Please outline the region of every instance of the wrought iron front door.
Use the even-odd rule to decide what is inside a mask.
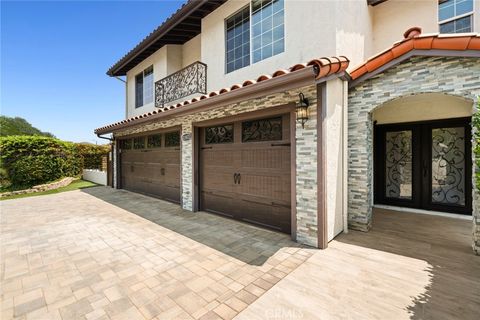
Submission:
[[[470,118],[413,123],[375,126],[375,156],[374,160],[375,170],[375,203],[418,208],[433,210],[466,214],[471,214],[471,147]]]

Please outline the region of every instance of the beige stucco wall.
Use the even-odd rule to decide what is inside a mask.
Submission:
[[[439,32],[438,17],[438,0],[389,0],[371,8],[373,31],[373,54],[382,51],[390,46],[395,42],[401,40],[405,31],[411,27],[416,26],[422,27],[422,33],[435,33]],[[474,32],[480,32],[480,0],[474,0]]]
[[[420,121],[466,117],[472,116],[472,102],[468,100],[463,100],[457,97],[438,93],[428,93],[425,94],[410,96],[388,102],[376,109],[372,114],[373,120],[380,124],[398,123],[407,122]]]
[[[369,14],[369,9],[365,1],[285,0],[285,51],[282,53],[227,74],[225,72],[225,19],[249,4],[249,0],[228,1],[202,20],[202,38],[201,43],[202,61],[208,65],[208,91],[212,91],[251,79],[255,79],[262,74],[270,74],[279,69],[288,68],[297,63],[306,62],[312,59],[324,56],[347,55],[355,63],[360,63],[366,56],[364,52],[369,46],[370,21]],[[348,13],[349,19],[345,18]]]
[[[187,42],[182,46],[182,57],[183,55],[182,62],[182,67],[185,67],[197,61],[201,61],[201,36],[200,34],[198,35]]]
[[[153,65],[154,77],[154,81],[163,78],[167,73],[167,66],[165,62],[167,58],[167,52],[168,46],[164,46],[135,67],[127,72],[126,82],[127,80],[127,118],[145,113],[154,109],[154,103],[147,104],[139,108],[135,108],[135,76],[141,72],[148,67]]]
[[[155,110],[154,103],[150,103],[138,108],[135,108],[135,76],[150,66],[153,66],[154,76],[154,82],[159,80],[171,74],[196,61],[200,60],[200,46],[201,38],[200,35],[181,45],[167,45],[159,49],[153,54],[129,71],[128,70],[126,79],[127,83],[127,111],[126,118],[139,115]]]

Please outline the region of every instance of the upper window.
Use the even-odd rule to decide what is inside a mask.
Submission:
[[[284,0],[252,0],[250,6],[244,8],[226,20],[226,72],[228,73],[268,58],[280,53],[284,52]]]
[[[249,7],[246,7],[226,21],[226,47],[227,73],[246,66],[250,65],[250,14]]]
[[[438,16],[440,31],[440,33],[456,33],[473,32],[473,0],[439,0],[439,7]]]
[[[153,66],[151,66],[135,77],[135,108],[142,107],[142,106],[153,102]]]
[[[257,62],[283,52],[284,50],[284,9],[283,0],[252,0],[252,24],[253,54],[253,63]]]

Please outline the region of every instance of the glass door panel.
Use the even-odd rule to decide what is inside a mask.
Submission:
[[[403,199],[412,200],[412,194],[412,131],[392,131],[386,132],[385,163],[385,197],[390,198]]]
[[[466,159],[465,158],[465,127],[452,127],[450,128],[435,128],[431,131],[432,146],[431,153],[432,157],[431,162],[432,169],[431,174],[431,201],[435,204],[440,204],[464,206],[466,201],[465,186]]]

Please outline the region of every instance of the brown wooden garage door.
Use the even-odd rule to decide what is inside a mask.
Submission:
[[[120,140],[121,187],[124,189],[157,197],[174,202],[180,203],[180,134],[178,130],[173,132],[159,133]]]
[[[291,174],[289,114],[272,117],[224,124],[201,128],[200,132],[200,205],[202,209],[208,211],[290,233],[291,229]]]

